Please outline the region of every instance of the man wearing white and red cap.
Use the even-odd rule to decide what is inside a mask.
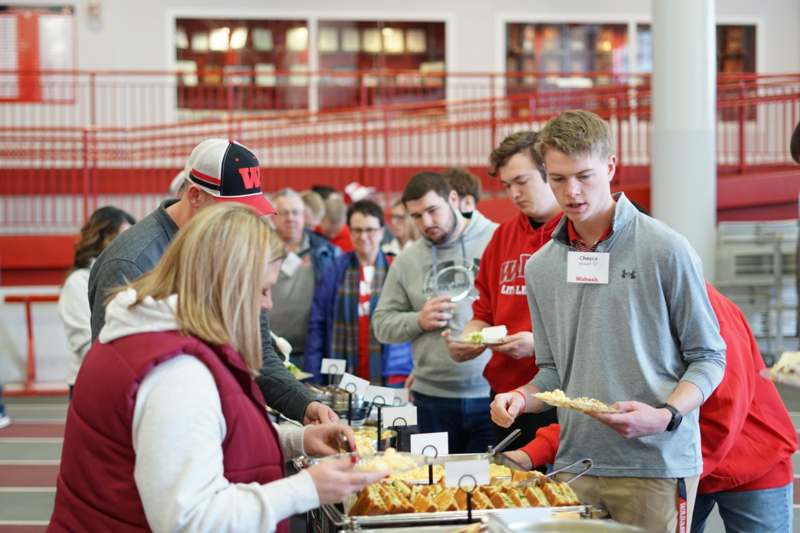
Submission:
[[[133,280],[152,269],[158,262],[177,231],[201,209],[217,202],[231,201],[247,204],[265,217],[277,213],[262,192],[259,162],[254,153],[242,144],[224,139],[207,139],[194,148],[187,164],[187,187],[180,199],[167,199],[154,211],[112,242],[97,259],[91,268],[88,296],[92,310],[91,323],[93,339],[97,338],[105,322],[105,301],[109,290]],[[262,312],[261,321],[264,364],[257,381],[268,404],[288,417],[307,423],[331,421],[338,418],[329,408],[317,402],[312,402],[304,387],[291,376],[276,355],[270,341],[269,328],[266,314]]]

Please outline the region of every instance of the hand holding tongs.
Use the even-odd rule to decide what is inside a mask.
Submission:
[[[339,432],[339,440],[342,448],[347,452],[351,459],[351,463],[355,464],[359,459],[357,452],[354,448],[348,437],[344,432]]]

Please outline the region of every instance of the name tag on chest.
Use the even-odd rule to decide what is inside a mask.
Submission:
[[[567,283],[594,284],[608,284],[609,278],[609,254],[596,252],[568,252],[567,275]]]

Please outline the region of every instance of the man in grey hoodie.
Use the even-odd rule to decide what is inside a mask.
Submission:
[[[547,406],[534,393],[560,388],[570,397],[588,396],[612,404],[615,413],[591,413],[591,417],[571,409],[558,408],[561,442],[555,464],[557,469],[590,456],[595,463],[592,472],[571,485],[583,502],[606,509],[615,520],[642,527],[649,532],[687,531],[702,465],[697,409],[719,384],[725,370],[725,345],[707,295],[699,258],[684,237],[656,220],[638,212],[624,194],[612,194],[609,186],[617,165],[609,125],[592,112],[578,110],[561,113],[541,130],[536,148],[544,160],[548,182],[565,216],[553,232],[552,240],[536,252],[527,263],[525,277],[539,371],[531,383],[495,397],[491,415],[498,424],[507,426],[520,412],[539,412]],[[564,476],[571,477],[579,467],[572,466]]]
[[[423,237],[404,250],[395,260],[389,271],[373,320],[376,337],[382,343],[412,343],[414,369],[406,385],[410,387],[418,410],[418,419],[421,432],[448,432],[450,453],[483,452],[493,439],[493,427],[489,418],[489,386],[481,374],[490,355],[489,351],[467,362],[459,363],[453,360],[441,335],[446,328],[459,333],[472,316],[471,299],[463,297],[467,291],[472,291],[479,260],[497,225],[476,211],[468,221],[458,211],[458,197],[441,175],[433,172],[423,172],[412,177],[401,196],[404,205]]]

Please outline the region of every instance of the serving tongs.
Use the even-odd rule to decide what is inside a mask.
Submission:
[[[593,461],[589,458],[584,458],[565,466],[550,472],[544,476],[520,482],[520,486],[539,486],[545,479],[549,480],[553,480],[554,476],[559,473],[564,472],[576,466],[580,465],[584,468],[580,472],[570,479],[564,482],[568,485],[570,484],[590,471],[593,466]]]

